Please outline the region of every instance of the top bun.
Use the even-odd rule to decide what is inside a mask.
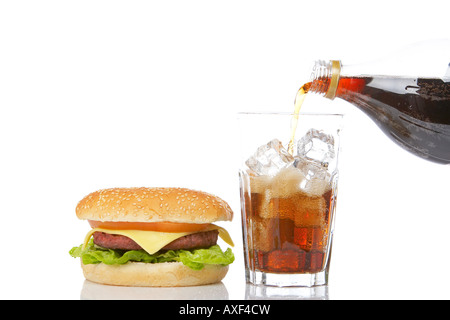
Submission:
[[[91,193],[80,201],[76,208],[76,214],[79,219],[84,219],[100,221],[143,222],[160,222],[165,221],[169,222],[190,223],[211,223],[215,221],[232,221],[233,213],[229,205],[221,199],[215,196],[204,192],[182,188],[114,188],[101,190]]]

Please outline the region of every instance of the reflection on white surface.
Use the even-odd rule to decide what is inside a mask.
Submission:
[[[215,284],[201,286],[183,287],[128,287],[104,285],[85,280],[83,286],[81,293],[81,300],[229,300],[228,290],[222,282]]]
[[[255,285],[247,283],[246,288],[245,299],[248,300],[329,300],[328,291],[328,286],[304,287],[279,287],[271,286]]]

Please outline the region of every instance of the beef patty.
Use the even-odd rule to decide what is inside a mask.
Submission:
[[[216,244],[219,234],[218,230],[210,230],[212,231],[201,232],[190,234],[177,239],[166,245],[160,250],[174,250],[183,249],[187,250],[203,248],[207,248]],[[95,232],[93,236],[95,244],[102,247],[111,249],[134,250],[138,250],[142,249],[135,241],[125,236],[105,233],[101,232]]]

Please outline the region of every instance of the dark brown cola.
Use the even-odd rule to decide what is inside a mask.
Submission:
[[[298,179],[299,174],[296,169],[284,168],[267,186],[265,177],[244,177],[249,180],[250,190],[244,187],[241,191],[243,195],[245,218],[244,223],[248,229],[248,238],[244,240],[249,249],[249,262],[251,269],[271,273],[316,273],[325,269],[327,265],[327,253],[329,249],[329,230],[331,223],[334,204],[336,200],[336,191],[331,189],[331,183],[323,181],[323,192],[307,193],[299,188]],[[273,182],[278,180],[283,186]]]

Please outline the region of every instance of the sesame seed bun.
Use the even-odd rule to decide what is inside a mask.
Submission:
[[[196,191],[184,188],[143,188],[115,188],[99,190],[88,195],[79,202],[76,208],[76,214],[79,219],[83,219],[100,221],[133,222],[167,222],[190,223],[211,223],[217,221],[232,221],[233,213],[229,205],[223,200],[216,196],[200,191]]]

